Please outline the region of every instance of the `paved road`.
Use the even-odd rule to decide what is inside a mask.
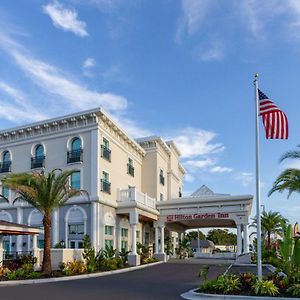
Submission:
[[[139,270],[126,273],[107,276],[103,277],[80,280],[53,283],[28,285],[9,287],[0,287],[0,300],[91,300],[157,300],[161,299],[166,300],[182,299],[179,295],[184,292],[197,286],[199,282],[197,275],[200,267],[199,263],[181,263],[172,262],[170,263],[162,264]],[[226,269],[226,266],[210,266],[210,270],[209,277],[213,277]]]

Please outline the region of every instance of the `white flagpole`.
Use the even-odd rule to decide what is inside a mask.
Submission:
[[[255,101],[256,113],[255,111],[256,117],[256,211],[257,233],[257,273],[259,281],[263,280],[262,279],[262,267],[261,246],[261,228],[260,207],[260,168],[259,147],[259,118],[258,120],[259,112],[259,107],[258,86],[258,74],[255,74],[254,84],[255,90]]]

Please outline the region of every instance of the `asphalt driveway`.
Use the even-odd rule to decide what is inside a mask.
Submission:
[[[82,300],[86,299],[91,300],[133,300],[137,299],[154,300],[158,300],[181,299],[180,294],[198,285],[199,281],[197,274],[201,265],[198,263],[192,263],[172,262],[154,266],[136,271],[96,278],[53,283],[39,284],[8,287],[0,287],[0,300]],[[225,270],[227,266],[210,266],[209,277],[214,277]]]

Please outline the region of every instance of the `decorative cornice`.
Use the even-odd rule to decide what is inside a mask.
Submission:
[[[161,137],[155,136],[151,136],[149,137],[139,138],[135,140],[142,146],[144,150],[148,151],[146,150],[156,148],[158,143],[167,154],[169,156],[171,155],[171,151],[167,144],[163,140]]]
[[[102,111],[99,109],[95,109],[60,117],[51,119],[22,126],[0,131],[0,143],[11,142],[22,140],[39,136],[46,134],[56,133],[77,128],[81,128],[93,124],[97,124],[97,115],[96,113]]]

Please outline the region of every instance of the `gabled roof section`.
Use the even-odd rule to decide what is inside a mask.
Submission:
[[[190,195],[190,197],[194,197],[209,196],[215,196],[226,195],[230,195],[228,194],[220,194],[215,193],[209,188],[205,185],[203,185],[194,192]]]

